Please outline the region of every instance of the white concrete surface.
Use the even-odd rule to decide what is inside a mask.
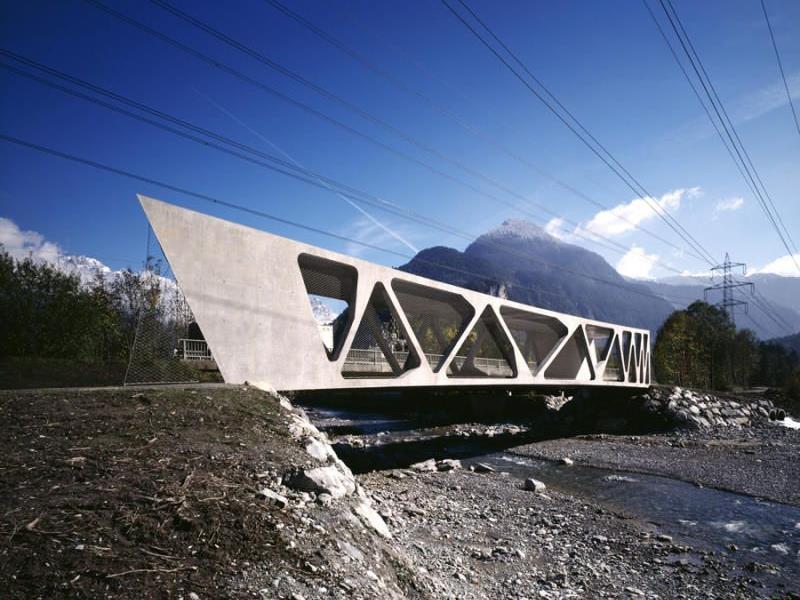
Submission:
[[[645,387],[650,384],[650,331],[561,314],[422,278],[189,210],[140,195],[140,201],[222,373],[226,383],[259,382],[280,391],[297,390],[420,386],[528,385]],[[374,287],[382,283],[397,319],[407,334],[410,349],[420,360],[418,365],[392,377],[342,377],[342,369]],[[402,309],[392,285],[400,281],[459,296],[469,305],[472,314],[438,370],[433,370]],[[329,355],[324,346],[312,311],[298,261],[302,253],[355,268],[357,275],[351,325],[337,354]],[[492,310],[502,331],[511,342],[514,377],[463,377],[447,369],[486,307]],[[506,315],[557,319],[562,336],[532,333],[526,348],[519,348],[500,312],[504,306]],[[603,358],[586,335],[589,324],[611,331],[612,347],[617,345],[624,358],[621,373],[624,381],[604,381],[609,353]],[[527,366],[531,353],[548,351],[533,371]],[[453,369],[471,357],[460,356]],[[630,341],[623,347],[623,333],[630,334]]]

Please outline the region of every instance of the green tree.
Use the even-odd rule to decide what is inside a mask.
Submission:
[[[755,335],[749,330],[737,330],[725,311],[699,300],[683,310],[673,312],[658,332],[653,353],[653,364],[657,380],[663,383],[710,389],[728,389],[733,386],[747,387],[752,383],[759,364],[759,346]]]

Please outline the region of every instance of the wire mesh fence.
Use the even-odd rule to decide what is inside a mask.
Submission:
[[[165,256],[154,236],[149,233],[147,258],[145,268],[140,277],[142,290],[136,329],[124,381],[125,385],[146,384],[189,383],[204,380],[220,380],[214,373],[213,357],[209,353],[202,365],[195,361],[188,361],[185,350],[188,342],[204,343],[199,329],[195,323],[190,309]]]

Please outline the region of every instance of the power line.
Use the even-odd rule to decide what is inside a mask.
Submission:
[[[264,83],[254,79],[227,65],[102,3],[98,0],[84,0],[90,4],[118,19],[183,51],[198,59],[270,94],[296,107],[388,152],[424,168],[435,174],[458,184],[476,193],[535,219],[535,215],[529,211],[469,183],[372,137],[291,97]],[[548,214],[572,225],[577,229],[571,234],[616,252],[627,253],[630,249],[593,231],[587,236],[583,234],[579,223],[563,217],[554,211],[515,192],[495,181],[413,138],[390,124],[298,75],[208,26],[198,21],[198,27],[220,37],[228,43],[254,57],[259,55],[264,63],[296,81],[307,85],[322,95],[343,105],[373,123],[388,129],[415,145],[462,169],[499,187],[508,193]],[[169,7],[170,12],[183,15],[193,24],[196,19],[164,3],[153,0],[157,4]],[[599,242],[596,238],[602,239],[618,249],[613,249]],[[682,272],[662,262],[661,266],[675,272]]]
[[[755,325],[758,330],[762,331],[766,331],[766,329],[751,315],[747,313],[744,313],[748,320],[749,320]]]
[[[753,299],[755,304],[766,314],[769,314],[773,321],[788,332],[793,332],[793,327],[769,301],[765,296],[756,290],[755,295]]]
[[[17,69],[9,65],[0,63],[0,67],[62,92],[92,103],[202,145],[326,190],[338,193],[357,202],[365,204],[415,222],[461,238],[471,242],[476,236],[401,207],[397,204],[301,167],[297,164],[256,149],[178,118],[95,85],[88,83],[5,50],[0,49],[0,54],[14,58],[27,65],[32,66],[134,108],[234,147],[236,151],[216,144],[106,102]],[[239,150],[247,152],[267,161],[267,163],[243,154]],[[517,252],[511,252],[530,261],[530,256]]]
[[[761,178],[739,136],[737,131],[724,106],[680,18],[670,0],[658,0],[665,14],[708,98],[723,128],[751,183],[761,207],[799,271],[800,267],[786,238],[791,238]],[[776,221],[775,215],[783,228],[786,237]],[[767,201],[772,207],[775,217],[770,210]]]
[[[73,162],[183,194],[214,204],[243,212],[306,231],[341,241],[349,242],[367,248],[406,259],[414,259],[421,263],[500,284],[508,283],[485,275],[434,262],[401,252],[385,248],[346,236],[294,221],[260,210],[251,208],[161,181],[126,170],[108,165],[8,135],[0,133],[0,140]],[[645,296],[661,299],[685,300],[686,299],[670,296],[664,296],[646,292],[603,279],[576,272],[542,260],[528,259],[551,266],[565,272],[579,276]],[[514,288],[539,293],[545,293],[559,297],[564,296],[539,289],[513,284]]]
[[[719,125],[712,115],[695,84],[680,59],[670,40],[649,4],[648,0],[642,0],[643,3],[675,61],[713,127],[731,159],[747,185],[755,197],[758,193],[753,184],[748,178],[746,174],[721,130]]]
[[[457,0],[506,51],[553,100],[575,124],[571,123],[561,112],[526,80],[466,19],[445,0],[441,0],[447,9],[541,102],[593,153],[630,189],[639,197],[643,199],[650,208],[657,215],[696,252],[703,256],[711,266],[715,263],[714,259],[694,237],[666,210],[653,200],[653,196],[621,164],[555,97],[524,65],[476,14],[461,0]]]
[[[799,135],[800,135],[800,124],[788,85],[783,67],[782,62],[766,7],[765,0],[761,0],[761,4],[763,12],[776,58],[780,73],[784,86],[794,122]]]
[[[476,236],[411,211],[405,210],[395,204],[356,189],[306,169],[302,169],[293,164],[268,154],[257,151],[269,160],[279,163],[286,168],[281,168],[207,141],[102,101],[24,72],[7,65],[0,64],[4,68],[74,96],[97,104],[111,110],[138,120],[202,145],[228,154],[254,164],[325,190],[332,191],[332,186],[336,186],[338,192],[358,202],[369,205],[423,225],[461,238],[471,243]],[[553,264],[497,243],[488,243],[501,250],[529,261],[536,262],[552,267],[561,268]],[[639,294],[643,292],[607,280],[564,268],[560,270],[596,281],[620,287]]]
[[[767,201],[772,208],[786,236],[797,251],[796,247],[770,195],[765,186],[719,96],[715,87],[702,62],[676,10],[670,0],[659,0],[661,5],[693,68],[711,102],[713,107],[749,177],[765,212],[790,255],[793,254],[778,226],[767,205]],[[666,7],[672,11],[672,17]],[[795,265],[800,269],[795,260]]]
[[[754,305],[766,316],[775,324],[770,326],[770,330],[774,332],[778,332],[779,335],[783,333],[783,329],[780,324],[771,313],[758,303],[754,302]],[[761,331],[768,332],[768,328],[764,327],[757,321],[748,313],[748,312],[744,312],[745,316],[749,318],[753,323],[757,325]]]
[[[712,279],[716,271],[722,271],[723,282],[704,288],[704,300],[707,301],[708,292],[722,290],[723,294],[723,300],[717,304],[727,313],[731,321],[735,325],[735,314],[734,310],[736,306],[743,306],[746,314],[748,311],[748,304],[746,301],[736,300],[734,296],[734,290],[741,287],[749,287],[752,295],[754,291],[754,284],[750,282],[735,282],[733,276],[733,269],[741,267],[744,274],[746,267],[745,263],[732,263],[726,251],[724,263],[711,267]]]
[[[409,86],[386,69],[379,66],[335,37],[292,10],[277,0],[263,0],[280,12],[298,23],[372,72],[389,82],[402,91],[421,100],[429,107],[452,121],[464,130],[487,144],[519,162],[537,174],[547,179],[585,201],[602,210],[611,212],[610,207],[590,197],[567,183],[544,170],[519,154],[513,151],[483,130],[464,121],[452,110],[442,105],[425,94]],[[616,219],[626,222],[634,228],[677,250],[683,250],[679,246],[623,216],[615,213],[611,213]]]
[[[533,201],[493,178],[474,169],[421,141],[395,126],[289,69],[250,47],[199,19],[173,6],[164,0],[150,0],[151,2],[177,17],[274,70],[311,89],[324,97],[341,105],[372,123],[392,132],[413,145],[453,165],[467,173],[499,189],[525,203],[530,204],[552,216],[570,224],[575,228],[572,235],[597,244],[607,249],[625,254],[631,249],[603,235],[581,228],[580,223],[563,217],[549,208]],[[444,175],[473,191],[529,216],[534,217],[531,213],[492,194],[487,193],[461,180]],[[313,31],[352,56],[359,56],[343,45],[309,23]],[[365,59],[358,57],[359,62],[366,64],[372,69],[384,73]],[[277,8],[281,6],[286,15],[291,12],[277,2],[266,0]],[[668,270],[678,273],[683,272],[662,262],[661,266]],[[617,248],[616,250],[598,242],[597,237]],[[441,171],[427,167],[436,173],[442,175]],[[293,18],[302,19],[299,15],[292,14]],[[584,231],[590,235],[583,235]],[[609,208],[602,205],[605,210]]]

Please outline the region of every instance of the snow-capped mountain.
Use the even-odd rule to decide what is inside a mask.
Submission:
[[[499,226],[481,236],[485,240],[504,240],[515,239],[525,241],[537,240],[558,242],[558,240],[548,233],[541,227],[532,222],[521,219],[508,219]]]
[[[78,277],[83,285],[91,285],[97,278],[98,273],[105,277],[113,277],[115,272],[99,260],[86,256],[62,255],[53,264],[58,270],[67,274],[74,275]]]
[[[639,282],[626,282],[618,272],[599,255],[581,247],[558,239],[536,224],[522,220],[505,220],[500,226],[480,236],[463,251],[439,246],[422,250],[408,263],[398,268],[408,272],[483,292],[501,295],[515,301],[567,313],[656,330],[672,310],[665,300],[654,296]]]

